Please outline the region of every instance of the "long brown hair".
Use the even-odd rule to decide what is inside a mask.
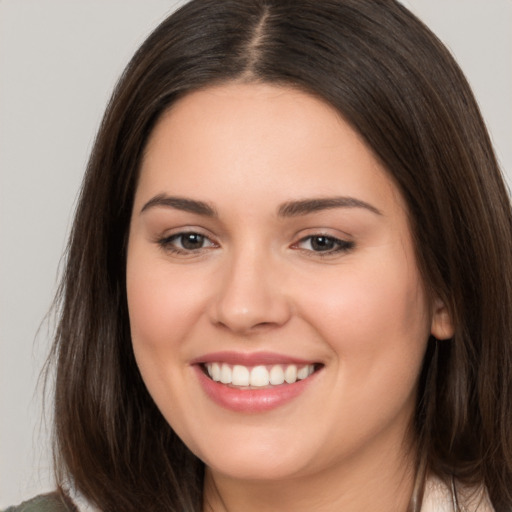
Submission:
[[[512,223],[509,199],[479,110],[464,76],[442,43],[417,19],[395,0],[193,0],[164,21],[143,44],[121,77],[105,115],[86,172],[68,248],[66,266],[58,301],[60,318],[53,349],[56,372],[55,407],[55,448],[58,482],[72,486],[105,511],[201,511],[204,465],[188,450],[159,413],[141,379],[132,352],[125,291],[126,240],[141,156],[156,120],[179,98],[197,88],[229,81],[257,81],[295,86],[330,102],[363,137],[393,178],[406,201],[420,269],[428,290],[448,305],[457,329],[452,340],[430,340],[420,381],[414,426],[421,468],[444,479],[486,486],[497,512],[512,508]],[[419,511],[421,497],[410,508]]]

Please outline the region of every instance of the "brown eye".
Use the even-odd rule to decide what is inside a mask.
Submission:
[[[186,233],[184,234],[178,235],[178,239],[180,240],[182,248],[188,250],[196,250],[202,248],[205,240],[205,236],[195,233]]]
[[[315,236],[311,238],[310,243],[312,250],[317,251],[328,251],[333,250],[336,246],[336,242],[334,238],[323,236]]]
[[[206,236],[196,232],[182,232],[162,239],[158,241],[159,244],[164,250],[182,254],[190,253],[217,246]]]
[[[318,253],[336,253],[350,250],[354,247],[354,243],[336,238],[331,236],[323,235],[314,235],[303,238],[297,245],[297,248],[308,251]]]

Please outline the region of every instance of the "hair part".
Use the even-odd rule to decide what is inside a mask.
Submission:
[[[58,480],[73,486],[105,511],[201,511],[204,465],[189,451],[160,414],[141,380],[131,346],[125,283],[125,266],[128,231],[140,164],[148,138],[160,117],[181,97],[194,90],[231,81],[264,82],[299,88],[328,102],[358,131],[389,173],[406,201],[418,264],[430,296],[440,298],[450,310],[457,331],[452,340],[430,340],[419,385],[418,404],[413,426],[418,443],[419,476],[432,472],[449,482],[454,477],[464,483],[486,486],[497,512],[503,512],[512,506],[512,437],[510,417],[512,409],[512,224],[509,199],[478,106],[460,69],[438,39],[402,5],[390,0],[193,0],[164,21],[138,50],[119,81],[100,128],[86,172],[67,251],[67,263],[58,297],[60,317],[53,350],[56,367],[55,416],[55,449]],[[418,484],[410,511],[419,511],[423,486]]]
[[[265,5],[258,21],[255,25],[251,36],[241,54],[246,53],[245,61],[246,59],[245,70],[241,73],[240,80],[244,82],[250,82],[258,79],[255,70],[257,63],[261,60],[262,52],[264,52],[265,40],[265,29],[269,14],[269,10]]]

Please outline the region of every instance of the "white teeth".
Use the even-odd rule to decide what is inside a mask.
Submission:
[[[268,386],[270,378],[269,376],[269,372],[265,366],[257,366],[252,368],[250,378],[250,386],[261,387]]]
[[[249,370],[245,367],[240,365],[234,365],[232,373],[232,384],[236,386],[249,386],[250,376]]]
[[[279,365],[274,365],[276,366],[273,366],[270,372],[270,384],[275,385],[279,385],[283,384],[285,380],[283,368]]]
[[[214,381],[220,381],[221,371],[220,366],[218,363],[214,363],[210,365],[206,365],[209,370],[209,372],[211,368],[211,376]]]
[[[297,367],[294,365],[289,365],[286,369],[284,375],[285,381],[289,384],[296,382],[297,378]]]
[[[298,368],[296,364],[267,366],[261,365],[250,368],[242,365],[237,365],[231,366],[226,363],[206,363],[205,366],[208,374],[214,381],[241,387],[265,387],[271,385],[293,384],[298,380],[303,380],[310,376],[315,371],[315,366],[311,364]]]
[[[232,371],[230,367],[226,364],[222,364],[221,368],[220,377],[220,382],[224,384],[231,384],[232,380]]]
[[[308,366],[305,366],[297,370],[297,378],[298,380],[302,380],[308,377],[309,375],[309,370]]]

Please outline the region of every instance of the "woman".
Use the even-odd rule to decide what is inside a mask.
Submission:
[[[61,317],[53,352],[57,370],[55,405],[56,460],[61,494],[72,494],[103,511],[160,510],[490,510],[511,510],[510,362],[512,249],[510,204],[480,114],[462,73],[436,38],[400,4],[390,1],[194,0],[162,23],[137,52],[116,89],[93,150],[76,215],[61,293]]]

